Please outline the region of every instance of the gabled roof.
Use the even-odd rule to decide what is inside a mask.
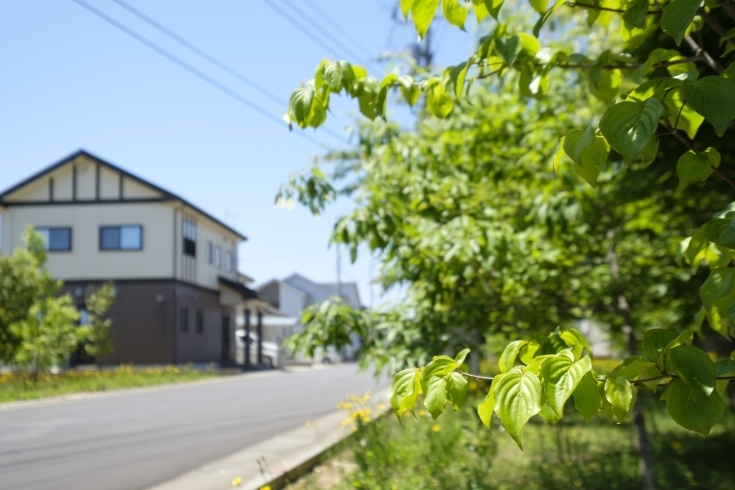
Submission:
[[[137,182],[154,190],[160,193],[162,197],[160,200],[165,201],[179,201],[191,208],[243,240],[248,238],[239,232],[187,200],[148,181],[129,172],[120,167],[87,152],[84,150],[80,150],[40,171],[21,182],[0,193],[0,206],[11,204],[4,201],[9,195],[26,186],[34,181],[47,175],[79,157],[85,157],[101,165],[117,172],[127,178]],[[16,205],[21,203],[12,203]]]

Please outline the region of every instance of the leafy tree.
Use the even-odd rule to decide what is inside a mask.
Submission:
[[[56,297],[62,282],[53,279],[45,267],[46,256],[44,238],[29,227],[24,234],[25,250],[20,248],[8,256],[0,258],[0,267],[3,271],[3,283],[0,289],[0,297],[2,301],[3,320],[7,322],[6,333],[2,346],[5,360],[31,368],[35,380],[39,371],[45,370],[52,366],[65,363],[69,355],[81,340],[87,336],[87,330],[78,328],[79,315],[69,295]]]
[[[42,266],[45,262],[46,256],[43,238],[29,229],[25,231],[24,240],[27,249],[17,249],[13,253],[0,258],[0,360],[6,363],[12,362],[15,357],[15,353],[22,341],[22,337],[16,334],[11,327],[15,323],[25,320],[32,306],[43,293],[51,278]]]
[[[107,315],[109,308],[114,304],[115,298],[115,290],[112,283],[106,283],[98,288],[91,285],[87,288],[85,296],[85,303],[88,314],[89,330],[84,348],[87,353],[95,358],[95,362],[99,363],[99,357],[111,353],[113,349],[112,321]]]
[[[728,186],[735,188],[724,164],[732,162],[733,139],[725,134],[735,116],[735,63],[724,69],[711,53],[723,52],[723,61],[731,61],[735,40],[722,24],[735,21],[735,8],[729,0],[698,2],[679,0],[654,4],[644,1],[529,2],[540,18],[529,34],[520,23],[501,23],[502,0],[442,0],[442,12],[449,23],[463,28],[470,6],[482,24],[487,32],[468,59],[436,75],[387,75],[380,81],[367,75],[366,69],[343,61],[322,61],[313,79],[292,93],[287,118],[301,127],[318,127],[326,119],[331,94],[342,94],[358,99],[360,110],[368,118],[385,117],[389,91],[398,91],[410,106],[424,96],[426,110],[439,118],[461,119],[483,79],[496,78],[527,98],[526,112],[550,107],[565,129],[552,165],[566,181],[569,167],[592,187],[602,186],[597,205],[576,204],[588,213],[597,207],[601,214],[589,216],[585,232],[568,228],[568,219],[553,221],[553,211],[568,205],[568,189],[551,189],[539,198],[539,212],[552,212],[548,225],[562,230],[546,244],[535,225],[516,226],[530,215],[494,215],[493,226],[511,225],[511,230],[485,260],[504,272],[502,261],[512,256],[513,238],[525,240],[529,267],[522,280],[544,272],[544,254],[567,250],[553,269],[560,273],[535,288],[506,274],[488,292],[513,293],[499,315],[517,307],[541,318],[541,331],[564,320],[550,298],[561,295],[567,282],[584,281],[588,297],[575,297],[576,304],[599,314],[607,309],[612,323],[627,332],[631,356],[606,378],[591,371],[586,342],[575,330],[565,329],[511,344],[501,358],[501,375],[495,378],[479,414],[488,426],[493,411],[519,444],[521,427],[536,413],[553,423],[562,415],[560,408],[573,394],[577,408],[586,416],[602,410],[618,424],[633,413],[638,389],[655,391],[661,383],[670,415],[681,426],[706,434],[722,415],[724,388],[735,375],[735,361],[723,357],[714,362],[691,341],[705,319],[710,328],[728,339],[735,323],[735,286],[733,279],[735,212],[728,209],[711,219],[715,206],[723,204],[720,184],[698,184],[714,173]],[[370,190],[389,212],[354,216],[337,227],[336,238],[349,243],[351,233],[365,237],[373,248],[386,250],[387,272],[413,270],[419,280],[430,256],[419,246],[428,242],[455,244],[442,250],[449,269],[464,244],[476,249],[489,234],[466,237],[442,213],[431,217],[435,227],[417,228],[395,241],[397,251],[379,240],[407,228],[390,218],[403,216],[400,207],[436,211],[435,201],[407,201],[402,193],[382,194],[378,188]],[[449,402],[459,407],[466,391],[464,354],[455,359],[440,355],[424,367],[409,369],[395,376],[393,403],[397,413],[412,409],[420,392],[432,416],[438,416]],[[675,256],[671,247],[655,247],[674,238],[660,212],[663,202],[670,209],[700,210],[701,214],[688,212],[673,220],[675,233],[694,234],[680,245],[679,254],[698,273],[703,263],[711,270],[699,291],[703,308],[695,317],[691,312],[691,296],[672,294],[683,289],[688,270],[673,271],[665,255]],[[605,108],[584,118],[564,118],[565,110],[555,98],[561,84],[575,81]],[[464,279],[465,269],[457,268],[442,285],[424,296],[441,313],[443,293],[463,298],[467,290],[486,287],[490,280]],[[420,37],[425,35],[440,5],[439,0],[400,0],[403,15],[411,17]],[[545,172],[517,155],[518,182],[513,191],[537,190]],[[433,158],[432,145],[427,141],[426,152],[393,153],[380,164]],[[458,199],[443,203],[446,209],[474,199],[489,203],[491,194],[471,194],[458,187]],[[585,28],[589,35],[560,46],[558,32]],[[637,355],[636,332],[656,324],[678,329],[647,329],[642,337],[642,355]],[[454,151],[459,156],[471,152],[479,140],[458,142]],[[630,174],[641,187],[610,189]],[[431,180],[435,167],[417,168],[416,181]],[[521,126],[538,139],[547,142],[549,136],[538,127]],[[519,139],[511,137],[499,154],[512,156]],[[677,173],[679,194],[666,189],[673,167]],[[569,53],[575,44],[589,49],[584,53]],[[688,56],[677,48],[684,40],[692,55]],[[652,487],[650,466],[645,474],[647,487]],[[490,132],[500,136],[505,128],[496,126]],[[445,136],[437,132],[435,142],[441,146]],[[491,305],[502,295],[486,295]],[[649,278],[643,290],[636,278]],[[477,217],[461,212],[465,222]],[[475,190],[470,180],[463,187]]]

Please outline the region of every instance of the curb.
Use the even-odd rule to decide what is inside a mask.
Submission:
[[[329,414],[303,426],[292,430],[257,444],[168,481],[152,487],[147,490],[221,490],[232,489],[232,480],[239,476],[243,480],[238,488],[242,490],[258,490],[265,486],[269,486],[274,490],[282,488],[288,483],[307,473],[321,461],[323,455],[353,433],[341,425],[345,417],[344,411],[340,410]],[[388,389],[383,389],[371,397],[370,405],[377,417],[390,410],[388,402]],[[377,410],[380,404],[386,406],[381,410]]]

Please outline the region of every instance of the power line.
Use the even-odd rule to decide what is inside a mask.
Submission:
[[[284,18],[321,47],[331,53],[334,51],[332,47],[329,46],[320,39],[315,36],[309,31],[305,27],[272,1],[273,0],[262,0],[262,2]]]
[[[332,19],[322,10],[313,2],[310,0],[301,0],[309,5],[311,9],[318,13],[330,26],[336,30],[341,34],[348,40],[357,48],[363,50],[364,53],[367,53],[368,57],[370,56],[370,50],[364,47],[360,42],[356,40],[336,22]]]
[[[112,1],[173,39],[241,81],[247,84],[272,100],[279,104],[283,105],[286,101],[276,95],[226,64],[185,39],[122,0],[112,0]]]
[[[334,43],[338,47],[345,51],[350,56],[364,64],[368,64],[367,60],[361,55],[356,53],[346,46],[344,44],[341,40],[336,38],[330,34],[329,30],[325,29],[320,29],[319,32],[325,37]],[[289,0],[281,0],[285,3],[309,22],[313,25],[321,27],[318,22],[317,22]]]
[[[255,103],[244,97],[177,57],[162,48],[146,38],[127,27],[101,11],[81,0],[71,0],[89,11],[163,56],[173,62],[242,103],[281,126],[285,124],[281,119],[273,115]],[[325,147],[324,144],[309,136],[308,134],[297,131],[295,134],[319,146]]]

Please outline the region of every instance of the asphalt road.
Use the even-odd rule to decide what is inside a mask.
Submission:
[[[174,477],[301,425],[335,410],[335,406],[347,394],[362,394],[368,389],[376,389],[376,381],[369,375],[357,375],[355,365],[340,365],[333,367],[294,372],[274,372],[245,375],[208,383],[183,384],[151,389],[136,390],[74,400],[5,408],[0,405],[0,490],[120,490],[143,489]]]

